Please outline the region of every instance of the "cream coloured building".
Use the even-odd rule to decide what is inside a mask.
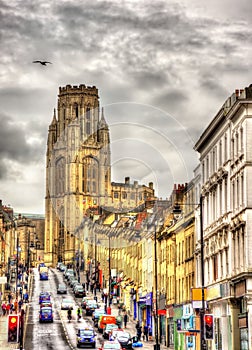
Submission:
[[[142,205],[148,197],[154,197],[152,182],[149,186],[139,185],[136,181],[131,185],[129,177],[125,177],[125,183],[111,183],[111,157],[109,128],[105,120],[104,111],[100,111],[98,89],[94,86],[90,87],[83,84],[78,86],[69,85],[59,88],[57,112],[55,110],[49,128],[48,135],[46,161],[46,187],[45,210],[45,251],[44,258],[46,263],[55,265],[58,261],[73,262],[77,253],[84,252],[85,231],[82,226],[83,218],[88,218],[93,222],[102,217],[104,213],[124,211]],[[90,232],[86,233],[90,237]]]
[[[252,349],[252,256],[251,252],[252,242],[252,232],[251,228],[252,214],[252,198],[251,194],[252,174],[252,85],[242,90],[236,90],[225,102],[212,121],[205,130],[196,144],[195,149],[199,152],[201,165],[202,179],[204,238],[204,264],[205,286],[207,286],[208,311],[215,316],[215,341],[209,341],[209,349]]]

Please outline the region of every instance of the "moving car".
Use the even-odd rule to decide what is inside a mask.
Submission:
[[[51,301],[45,300],[40,303],[40,308],[45,307],[52,307],[52,305]]]
[[[57,294],[67,294],[67,288],[65,284],[59,284],[57,288]]]
[[[97,347],[96,346],[96,334],[92,328],[86,327],[88,328],[80,328],[78,329],[76,334],[77,336],[77,348],[90,346],[93,348]]]
[[[53,314],[52,307],[48,307],[50,306],[46,307],[41,307],[39,313],[39,322],[53,322]]]
[[[63,298],[61,304],[61,310],[68,310],[69,308],[73,310],[74,304],[72,299]]]
[[[104,342],[103,346],[97,349],[100,350],[125,350],[118,341],[108,341]]]
[[[48,292],[41,292],[39,296],[39,304],[40,304],[44,301],[49,301],[51,300],[50,293]]]

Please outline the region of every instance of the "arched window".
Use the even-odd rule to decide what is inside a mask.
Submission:
[[[65,160],[63,157],[56,161],[56,179],[55,183],[56,189],[56,195],[63,194],[65,191]]]
[[[92,157],[87,157],[83,159],[82,182],[82,190],[84,193],[97,194],[98,192],[98,184],[99,166],[98,161]]]

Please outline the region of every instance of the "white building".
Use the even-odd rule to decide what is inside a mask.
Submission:
[[[252,85],[242,90],[236,90],[225,102],[212,121],[205,130],[195,146],[195,150],[199,152],[202,176],[203,214],[204,246],[204,275],[207,288],[208,312],[215,315],[215,339],[209,342],[209,349],[231,349],[235,350],[252,349],[252,256],[251,252],[252,244],[252,109]]]

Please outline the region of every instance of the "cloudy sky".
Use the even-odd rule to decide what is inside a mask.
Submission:
[[[110,0],[106,1],[92,0],[43,0],[0,0],[0,41],[1,45],[0,78],[0,197],[5,205],[11,205],[17,213],[44,213],[45,179],[45,153],[48,127],[52,119],[53,109],[57,107],[58,86],[85,84],[98,87],[100,97],[100,105],[104,107],[106,119],[110,127],[112,156],[112,181],[123,182],[126,175],[142,183],[154,182],[157,196],[164,198],[169,197],[174,183],[190,182],[199,157],[192,149],[195,143],[226,99],[237,88],[243,88],[251,83],[252,24],[252,4],[250,0],[210,0],[151,0]],[[53,65],[43,66],[31,62],[38,59],[51,61]]]

